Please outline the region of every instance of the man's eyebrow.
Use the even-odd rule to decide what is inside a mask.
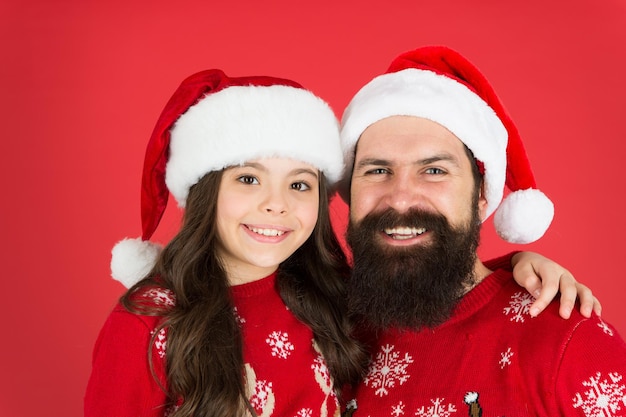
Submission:
[[[441,154],[437,154],[430,157],[426,158],[416,161],[417,164],[422,165],[426,165],[438,162],[444,161],[449,162],[459,167],[459,162],[457,158],[452,155],[448,153],[443,153]]]
[[[415,161],[413,165],[420,165],[418,166],[428,165],[434,163],[445,161],[449,162],[457,166],[459,165],[458,159],[451,154],[447,153],[441,153],[421,159]],[[378,158],[366,158],[361,160],[355,165],[355,169],[363,168],[370,166],[390,166],[394,164],[389,160]]]
[[[366,158],[361,160],[355,165],[355,169],[362,168],[368,166],[387,166],[391,165],[391,162],[387,160],[383,159],[373,158]]]

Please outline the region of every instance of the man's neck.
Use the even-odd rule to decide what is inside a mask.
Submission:
[[[485,278],[493,272],[490,270],[476,257],[474,268],[474,279],[472,284],[467,286],[465,293],[466,295],[470,291],[477,285]]]

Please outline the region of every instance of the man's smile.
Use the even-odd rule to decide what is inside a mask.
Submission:
[[[426,228],[420,227],[421,228],[413,227],[397,227],[393,228],[386,228],[382,231],[392,239],[399,240],[405,240],[414,238],[426,232]]]

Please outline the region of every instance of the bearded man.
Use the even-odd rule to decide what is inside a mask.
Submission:
[[[495,264],[488,268],[477,256],[481,223],[494,213],[496,230],[503,239],[516,243],[529,243],[542,237],[553,217],[553,204],[538,190],[517,129],[485,77],[466,58],[446,47],[425,47],[401,55],[393,61],[388,71],[364,86],[348,105],[342,121],[342,141],[351,171],[349,192],[350,216],[347,240],[353,251],[354,270],[349,289],[349,305],[370,335],[373,361],[363,382],[356,391],[354,416],[450,416],[454,415],[489,416],[555,416],[626,415],[626,344],[613,327],[594,314],[588,319],[575,310],[570,320],[560,319],[558,302],[552,302],[544,313],[531,319],[529,309],[533,298],[514,282],[511,273]],[[503,201],[505,185],[511,191]]]

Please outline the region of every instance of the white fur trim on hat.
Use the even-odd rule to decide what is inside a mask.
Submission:
[[[505,198],[500,206],[495,213],[494,220],[494,224],[498,235],[508,242],[522,244],[533,242],[541,238],[548,228],[554,216],[554,205],[542,192],[536,189],[529,189],[525,190],[519,190],[511,193]]]
[[[425,70],[411,68],[397,72],[380,75],[364,86],[353,98],[343,115],[341,137],[347,176],[352,169],[356,144],[365,129],[372,124],[387,117],[400,115],[426,118],[439,124],[446,128],[461,140],[484,165],[485,173],[485,195],[488,205],[485,219],[493,213],[500,203],[504,191],[506,168],[506,153],[508,133],[502,122],[493,110],[484,100],[465,86],[449,77]]]
[[[112,250],[111,267],[112,277],[123,284],[127,288],[129,288],[143,278],[147,276],[155,264],[162,247],[154,243],[147,241],[142,241],[141,238],[131,239],[127,238],[117,243]]]
[[[233,86],[205,96],[178,119],[171,131],[170,154],[166,168],[166,184],[180,206],[184,207],[189,189],[207,173],[263,157],[287,157],[309,163],[322,171],[332,184],[339,179],[343,170],[343,161],[339,139],[339,127],[335,114],[325,102],[307,90],[279,85],[267,86]]]

